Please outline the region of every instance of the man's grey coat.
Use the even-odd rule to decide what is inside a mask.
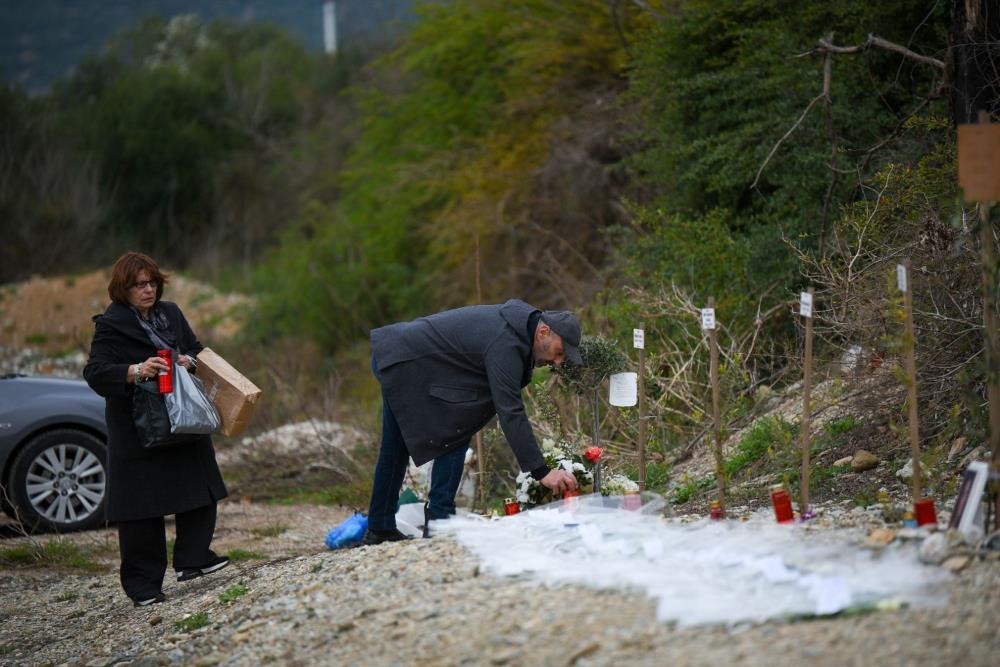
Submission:
[[[538,309],[520,300],[510,300],[504,304],[465,307],[375,329],[371,333],[374,357],[380,373],[383,394],[400,427],[405,444],[415,463],[420,465],[467,441],[496,415],[522,470],[531,471],[546,465],[527,417],[521,393],[530,380],[532,372],[532,346],[528,330],[529,316]]]

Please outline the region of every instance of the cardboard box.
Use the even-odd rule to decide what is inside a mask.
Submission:
[[[219,412],[222,422],[221,433],[227,436],[235,436],[241,434],[246,428],[251,420],[262,391],[218,354],[206,347],[197,356],[197,376],[204,384],[209,398]]]

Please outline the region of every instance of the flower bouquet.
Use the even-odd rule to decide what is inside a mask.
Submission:
[[[577,452],[573,444],[563,439],[557,442],[549,437],[542,440],[542,453],[549,468],[564,470],[573,474],[580,486],[580,493],[592,493],[594,478],[591,468],[584,461],[592,462]],[[517,488],[517,500],[525,509],[557,500],[549,489],[536,480],[528,472],[520,472],[515,481]]]

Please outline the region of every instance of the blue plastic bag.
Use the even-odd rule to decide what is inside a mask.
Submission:
[[[336,527],[330,530],[325,541],[326,546],[331,549],[336,549],[354,546],[360,543],[364,536],[368,526],[368,518],[362,514],[356,513]]]

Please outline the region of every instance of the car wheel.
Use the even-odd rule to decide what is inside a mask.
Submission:
[[[100,440],[82,430],[60,429],[37,435],[18,454],[13,463],[8,486],[11,490],[16,516],[26,528],[59,531],[70,531],[96,527],[104,522],[106,514],[108,474],[106,448]]]

